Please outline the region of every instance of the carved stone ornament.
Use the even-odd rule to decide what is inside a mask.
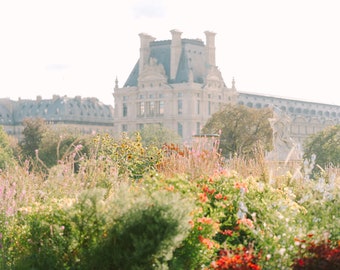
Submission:
[[[158,63],[156,59],[154,58],[150,58],[149,63],[145,65],[144,66],[140,75],[139,74],[138,82],[140,87],[142,85],[140,84],[160,83],[165,83],[167,82],[167,78],[164,67],[162,64]]]

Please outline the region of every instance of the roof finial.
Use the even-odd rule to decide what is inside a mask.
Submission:
[[[115,84],[115,89],[119,88],[118,83],[118,79],[116,75]]]
[[[232,89],[236,89],[235,84],[235,78],[233,76],[232,83]]]

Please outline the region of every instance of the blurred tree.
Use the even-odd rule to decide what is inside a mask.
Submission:
[[[315,164],[312,171],[312,175],[315,176],[319,174],[321,170],[329,166],[333,166],[337,167],[340,166],[340,125],[336,125],[327,127],[323,130],[308,137],[304,144],[304,159],[310,162],[314,159]]]
[[[177,133],[158,124],[149,124],[151,125],[147,125],[139,132],[142,139],[142,143],[145,147],[154,146],[160,148],[165,144],[172,144],[170,143],[179,144],[181,141],[181,139]]]
[[[23,159],[32,159],[34,160],[36,156],[36,152],[39,148],[40,143],[43,137],[43,136],[47,129],[44,119],[40,118],[26,118],[23,122],[24,129],[23,132],[23,138],[21,142],[19,143],[22,155],[23,154]]]
[[[202,130],[203,134],[213,133],[220,134],[220,146],[223,156],[230,157],[235,155],[250,158],[254,158],[259,151],[270,151],[273,147],[273,132],[269,120],[273,115],[273,111],[269,108],[257,109],[251,108],[241,105],[226,105],[219,111],[212,115]]]
[[[15,160],[13,150],[11,146],[10,138],[4,130],[2,126],[0,126],[0,169],[2,170],[14,164],[15,164]]]
[[[60,160],[64,160],[64,161],[72,155],[72,161],[77,161],[81,155],[89,153],[90,136],[82,135],[72,131],[66,126],[61,126],[57,129],[53,128],[48,128],[44,133],[42,137],[41,141],[39,145],[39,159],[49,168],[55,165],[57,165]]]

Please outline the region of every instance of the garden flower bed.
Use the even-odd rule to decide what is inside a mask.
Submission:
[[[98,136],[94,142],[96,151],[94,155],[82,158],[75,173],[72,153],[43,176],[29,169],[27,164],[0,172],[0,269],[9,269],[313,269],[339,269],[340,257],[340,177],[336,168],[318,179],[292,176],[294,172],[283,175],[274,175],[261,156],[256,160],[223,160],[216,149],[206,150],[198,145],[195,149],[169,145],[163,149],[143,147],[139,138],[115,140],[107,136]],[[79,151],[80,146],[75,146],[74,151]]]

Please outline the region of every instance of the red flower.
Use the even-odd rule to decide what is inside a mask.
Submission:
[[[303,267],[305,264],[305,263],[303,259],[298,259],[298,261],[297,262],[299,266]]]

